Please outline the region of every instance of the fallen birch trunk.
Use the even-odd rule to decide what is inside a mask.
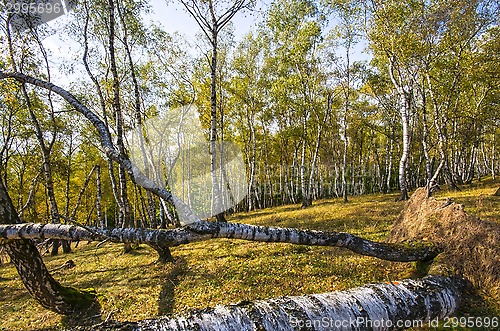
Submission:
[[[192,311],[185,316],[156,318],[135,322],[112,322],[90,328],[94,330],[128,330],[141,331],[152,330],[175,331],[189,330],[210,331],[233,331],[274,330],[279,331],[306,330],[391,330],[412,327],[434,326],[438,320],[450,316],[455,312],[459,304],[465,283],[458,278],[438,276],[429,276],[418,280],[404,280],[400,282],[367,285],[346,291],[290,297],[282,297],[252,302],[243,302],[233,305],[219,305],[213,308]]]
[[[428,261],[433,259],[439,252],[435,246],[431,244],[388,244],[370,241],[348,233],[338,232],[326,232],[288,228],[278,228],[226,222],[204,222],[191,223],[186,227],[169,230],[155,229],[121,228],[107,229],[72,225],[28,223],[0,225],[0,238],[9,240],[24,239],[62,239],[75,241],[84,240],[94,241],[99,240],[105,240],[120,243],[160,244],[169,247],[216,238],[230,238],[263,242],[279,242],[303,245],[343,247],[362,255],[375,257],[386,260],[403,262],[414,261]]]

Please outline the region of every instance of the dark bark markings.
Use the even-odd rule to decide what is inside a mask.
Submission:
[[[164,317],[136,322],[116,322],[102,328],[108,331],[110,326],[115,330],[186,330],[215,330],[219,331],[240,330],[244,331],[259,330],[314,330],[318,329],[367,330],[375,329],[369,325],[383,321],[395,326],[398,321],[421,321],[423,325],[436,318],[441,319],[454,313],[459,305],[464,284],[460,279],[438,276],[431,276],[418,280],[404,280],[400,282],[368,285],[346,291],[290,297],[284,297],[227,305],[218,305],[214,308],[190,311],[186,316]],[[314,326],[324,321],[329,323],[327,328],[306,327],[307,325]],[[348,323],[337,327],[336,322]]]
[[[113,242],[138,243],[158,245],[172,247],[199,241],[208,240],[214,238],[229,238],[263,242],[279,242],[302,245],[342,247],[362,255],[375,257],[386,260],[403,262],[414,261],[431,261],[439,252],[437,247],[430,243],[400,244],[388,244],[370,241],[348,233],[338,232],[326,232],[288,228],[277,228],[226,222],[197,222],[184,227],[170,230],[154,229],[121,228],[107,229],[69,225],[27,223],[11,225],[0,225],[0,238],[12,240],[24,238],[52,238],[74,240],[109,240]]]

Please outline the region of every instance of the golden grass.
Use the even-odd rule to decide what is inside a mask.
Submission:
[[[81,243],[71,254],[45,258],[48,268],[52,270],[71,258],[76,264],[75,268],[56,272],[55,276],[61,283],[79,288],[94,288],[98,293],[103,319],[110,314],[115,320],[137,320],[155,316],[179,313],[192,308],[201,308],[223,303],[228,303],[287,295],[297,295],[347,289],[367,283],[393,280],[404,276],[413,266],[409,263],[394,263],[357,255],[344,249],[249,242],[239,240],[217,239],[173,248],[172,253],[176,259],[174,264],[159,265],[154,263],[157,254],[145,245],[131,254],[121,254],[122,245],[107,244],[97,248],[95,243]],[[394,202],[397,194],[354,197],[345,206],[340,199],[317,200],[311,208],[301,209],[299,204],[266,209],[249,213],[233,215],[231,221],[264,225],[350,232],[374,240],[385,240],[392,224],[404,206],[404,202]],[[31,329],[58,329],[71,323],[39,306],[26,292],[13,266],[9,264],[0,267],[0,330]],[[492,182],[488,188],[473,187],[461,192],[441,192],[439,196],[461,194],[466,201],[473,201],[478,192],[494,191]],[[486,205],[480,212],[498,217],[498,206]]]
[[[451,198],[455,202],[464,205],[466,213],[470,215],[474,215],[484,220],[500,223],[500,197],[493,195],[500,186],[499,180],[493,181],[490,176],[487,178],[469,185],[461,186],[461,191],[448,191],[446,190],[435,193],[435,197],[439,199],[444,198]]]

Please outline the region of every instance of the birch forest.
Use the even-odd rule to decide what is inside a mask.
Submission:
[[[431,217],[444,218],[452,199],[437,207],[427,200],[443,191],[459,195],[475,185],[491,182],[492,197],[500,195],[500,3],[496,0],[268,0],[75,0],[64,1],[65,15],[48,21],[14,4],[44,4],[53,9],[58,1],[4,1],[0,5],[0,224],[0,276],[12,262],[31,297],[47,309],[63,316],[87,309],[96,294],[60,285],[42,261],[47,258],[73,259],[85,241],[120,246],[120,252],[134,254],[140,243],[159,256],[158,261],[178,267],[177,247],[189,247],[197,242],[242,239],[265,245],[291,244],[300,247],[340,247],[352,253],[394,264],[414,262],[427,277],[390,284],[371,285],[332,297],[304,297],[299,291],[291,300],[257,301],[239,306],[223,306],[188,317],[142,321],[127,317],[109,325],[111,314],[89,329],[188,330],[332,330],[336,327],[291,325],[292,317],[340,318],[342,309],[359,299],[370,318],[382,310],[412,313],[389,318],[440,319],[453,316],[463,295],[464,279],[477,289],[481,279],[465,266],[458,273],[438,272],[435,266],[465,247],[451,248],[441,239],[456,232],[436,230],[422,235],[405,221],[422,217],[410,206],[433,205],[425,226],[433,227]],[[383,236],[369,234],[370,225],[329,227],[326,221],[279,222],[281,213],[289,208],[323,217],[328,212],[315,210],[334,200],[339,211],[371,200],[386,201],[393,209],[381,223]],[[474,224],[490,235],[481,242],[491,253],[467,258],[478,261],[488,254],[494,261],[477,272],[488,278],[487,296],[498,299],[498,198],[488,215],[479,205],[465,212],[487,219]],[[173,6],[184,15],[183,24],[168,29],[154,17],[171,14]],[[408,290],[432,303],[401,307]],[[377,304],[366,292],[389,293]],[[273,222],[246,220],[268,212]],[[399,221],[409,229],[391,223],[403,209]],[[394,327],[342,329],[394,330]],[[262,299],[285,294],[270,291]],[[292,311],[286,319],[275,311]],[[368,207],[351,212],[371,214]],[[417,202],[418,187],[426,192]],[[472,223],[470,215],[458,219]],[[380,282],[377,277],[362,282]]]

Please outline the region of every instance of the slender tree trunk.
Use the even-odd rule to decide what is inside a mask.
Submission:
[[[399,81],[394,72],[395,68],[394,68],[396,60],[394,57],[390,57],[389,62],[389,71],[391,79],[400,99],[400,115],[402,127],[402,152],[399,164],[399,176],[400,196],[398,200],[406,200],[410,197],[408,195],[407,178],[407,167],[410,145],[410,120],[411,102],[409,93],[403,88],[403,83]]]
[[[115,43],[115,29],[116,25],[115,18],[115,5],[114,0],[109,0],[109,50],[111,71],[113,78],[113,83],[112,87],[113,91],[113,102],[112,104],[115,116],[117,139],[117,146],[121,155],[126,155],[123,137],[124,122],[123,113],[120,102],[120,83],[116,64]],[[121,199],[120,210],[120,227],[128,227],[132,225],[130,205],[128,197],[127,186],[126,171],[123,165],[120,163],[118,170],[120,201]],[[131,249],[130,245],[124,244],[124,252],[129,252]]]
[[[327,106],[323,120],[320,123],[318,117],[318,126],[317,131],[318,129],[315,145],[315,147],[312,159],[308,185],[307,190],[307,201],[309,204],[309,206],[312,205],[313,195],[314,176],[315,174],[319,152],[321,141],[323,130],[328,119],[331,107],[331,97],[332,96],[328,95]]]
[[[65,198],[65,209],[64,214],[67,218],[69,215],[70,193],[70,189],[71,169],[72,164],[73,144],[73,137],[71,134],[69,138],[70,142],[68,154],[68,158],[66,175]],[[70,242],[64,242],[63,240],[62,244],[63,252],[67,253],[71,252],[71,249]]]
[[[251,147],[250,168],[250,172],[248,188],[248,210],[250,211],[254,209],[253,200],[253,195],[255,178],[256,158],[256,149],[255,130],[253,121],[249,120],[250,132]]]
[[[432,166],[431,159],[429,155],[429,151],[428,140],[429,133],[427,119],[427,113],[425,99],[425,94],[424,92],[423,110],[422,108],[423,114],[422,120],[423,122],[423,128],[422,143],[423,151],[425,159],[425,163],[426,175],[427,185],[430,189],[431,184],[430,181],[432,177]]]
[[[102,194],[101,173],[101,169],[100,165],[96,165],[96,209],[97,219],[98,223],[101,228],[106,227],[107,227],[107,225],[102,216],[102,210],[101,206]]]
[[[399,165],[399,175],[400,195],[399,200],[408,200],[408,192],[406,171],[409,154],[410,141],[409,124],[409,115],[407,106],[403,106],[401,110],[401,120],[402,122],[403,136],[402,153]]]
[[[150,169],[147,154],[146,152],[144,138],[142,134],[142,127],[141,101],[139,85],[136,74],[136,69],[133,62],[131,51],[128,41],[128,27],[119,3],[117,3],[117,9],[124,32],[123,41],[125,48],[128,63],[130,68],[132,81],[134,88],[134,110],[136,129],[138,133],[140,148],[143,160],[145,176],[150,176]],[[149,191],[146,191],[148,217],[152,227],[156,225],[156,215],[155,204],[152,195]]]
[[[344,129],[343,140],[343,148],[342,169],[342,192],[343,202],[346,203],[348,202],[347,191],[347,157],[348,145],[347,134],[346,136],[345,131]]]
[[[495,135],[494,133],[493,138],[491,154],[491,169],[492,179],[495,180],[496,172],[495,168],[496,164],[495,155],[496,157],[495,152],[496,152],[495,149],[496,146],[495,141]]]
[[[346,48],[346,66],[345,71],[346,75],[346,86],[343,87],[344,91],[344,108],[342,116],[342,123],[343,147],[343,154],[342,177],[342,186],[343,202],[346,203],[348,202],[347,191],[347,164],[348,142],[348,134],[347,136],[348,124],[347,118],[350,108],[350,80],[351,76],[350,65],[350,55],[351,41],[350,36],[345,40],[347,41]],[[351,171],[351,177],[354,181],[354,169],[352,166]],[[353,188],[354,191],[354,185]]]
[[[391,192],[391,188],[392,170],[392,162],[393,158],[392,154],[393,150],[393,140],[391,136],[389,143],[388,141],[388,156],[386,160],[386,192],[389,193]]]
[[[425,159],[426,179],[427,197],[430,197],[434,188],[436,184],[437,177],[442,167],[443,163],[442,160],[439,166],[438,165],[438,170],[433,177],[432,170],[432,164],[431,159],[429,155],[428,138],[429,132],[428,130],[427,115],[425,99],[425,94],[424,92],[423,113],[423,130],[422,143]]]
[[[225,217],[221,209],[222,208],[221,201],[221,193],[217,176],[217,149],[216,145],[217,139],[217,88],[216,84],[217,74],[217,57],[218,53],[217,49],[218,45],[217,22],[213,20],[211,39],[212,47],[212,54],[210,66],[211,72],[211,110],[210,133],[210,160],[212,184],[212,202],[213,206],[212,211],[218,221],[225,221]]]
[[[304,134],[302,144],[301,156],[300,171],[301,194],[302,196],[302,207],[307,207],[311,205],[311,203],[308,199],[307,185],[305,172],[306,172],[305,160],[306,156],[306,135],[305,131],[306,127],[305,122],[303,126]]]

